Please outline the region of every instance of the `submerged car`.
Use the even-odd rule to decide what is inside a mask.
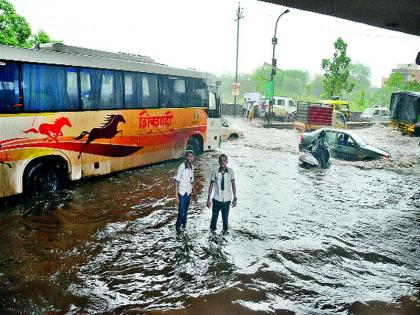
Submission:
[[[322,130],[326,131],[326,139],[330,150],[335,158],[353,161],[361,160],[366,161],[377,159],[389,159],[390,155],[389,153],[366,143],[362,138],[355,134],[346,130],[330,128],[322,128],[315,131],[307,133],[303,133],[301,136],[301,140],[299,144],[299,150],[302,151],[312,144]]]
[[[244,136],[243,131],[233,125],[228,121],[226,119],[222,118],[221,141],[231,140],[235,140],[236,139],[241,138]]]

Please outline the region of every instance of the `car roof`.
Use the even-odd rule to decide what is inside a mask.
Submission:
[[[352,135],[354,134],[350,131],[342,129],[335,128],[331,128],[325,127],[323,128],[321,128],[316,131],[320,131],[319,132],[322,130],[326,131],[330,131],[334,132],[348,134],[348,135]]]

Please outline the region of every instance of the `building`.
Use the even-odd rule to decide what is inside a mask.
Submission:
[[[416,81],[420,81],[420,69],[418,65],[414,64],[398,64],[396,69],[392,69],[392,73],[394,73],[398,72],[402,74],[404,76],[405,82]]]

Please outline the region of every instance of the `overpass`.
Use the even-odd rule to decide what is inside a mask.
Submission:
[[[401,1],[391,0],[381,0],[377,1],[365,0],[258,0],[289,7],[337,17],[378,27],[410,34],[420,36],[420,4],[419,0],[405,0]]]

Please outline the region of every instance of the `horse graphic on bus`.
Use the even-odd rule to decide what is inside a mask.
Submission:
[[[82,146],[79,153],[78,159],[80,159],[82,153],[85,149],[88,144],[98,139],[110,139],[115,137],[120,132],[122,137],[123,130],[118,130],[118,123],[126,123],[126,121],[122,115],[109,115],[105,117],[105,120],[99,128],[93,128],[90,132],[86,131],[82,131],[80,135],[73,139],[78,140],[83,139],[87,134],[88,136],[86,141]]]
[[[24,133],[38,133],[48,136],[43,140],[46,141],[54,141],[58,144],[58,138],[59,136],[63,136],[62,128],[65,126],[72,128],[72,125],[70,121],[67,117],[61,117],[57,119],[56,119],[54,123],[51,124],[47,123],[43,123],[39,125],[38,129],[34,128],[30,128],[30,129],[24,131]]]

